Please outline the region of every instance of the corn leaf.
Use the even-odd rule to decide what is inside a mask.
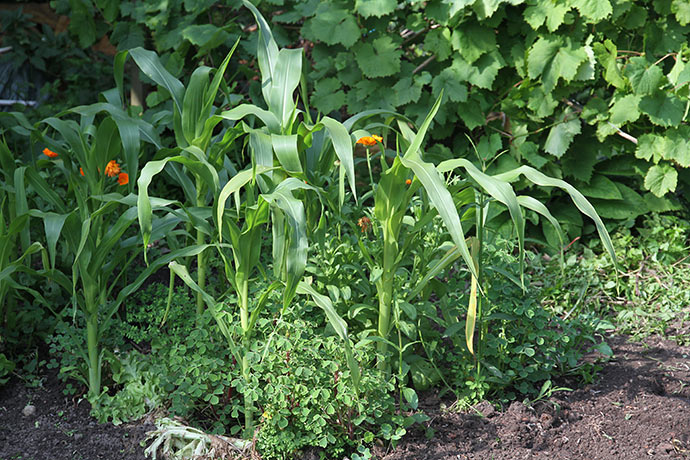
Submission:
[[[404,166],[412,170],[417,178],[421,182],[429,197],[439,213],[453,241],[460,251],[462,256],[473,275],[477,276],[465,239],[459,216],[452,197],[446,187],[445,183],[436,167],[432,164],[423,161],[419,150],[424,137],[434,116],[438,110],[442,99],[441,93],[424,121],[418,132],[414,137],[410,145],[401,159]]]
[[[595,223],[600,238],[604,246],[617,269],[617,262],[613,245],[607,230],[603,222],[590,202],[573,186],[562,180],[549,177],[540,172],[532,167],[523,165],[515,169],[493,176],[495,178],[512,182],[516,180],[522,175],[532,182],[539,186],[556,187],[560,188],[570,195],[571,199],[577,208],[584,214],[591,218]]]
[[[514,190],[508,182],[497,179],[484,173],[477,168],[469,161],[465,159],[454,159],[445,161],[438,165],[438,170],[443,173],[454,169],[460,167],[464,168],[467,172],[477,183],[480,187],[495,199],[505,205],[508,209],[517,232],[519,249],[521,279],[524,279],[524,232],[525,220],[523,215]]]

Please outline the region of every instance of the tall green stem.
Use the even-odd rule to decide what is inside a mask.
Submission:
[[[87,334],[88,365],[89,379],[89,396],[93,398],[98,397],[100,393],[101,377],[101,372],[99,360],[98,337],[98,305],[96,305],[96,297],[95,286],[84,286],[85,306]]]
[[[383,270],[381,277],[378,282],[379,311],[378,330],[379,336],[386,340],[390,329],[390,324],[392,304],[392,295],[395,271],[395,262],[397,255],[397,244],[394,238],[387,229],[384,229]],[[380,356],[378,364],[379,369],[388,374],[389,368],[389,362],[387,356],[388,344],[382,341],[379,341],[377,347]]]
[[[482,257],[483,243],[485,234],[484,223],[484,194],[479,191],[479,211],[477,214],[477,232],[478,248],[475,256],[473,255],[477,265],[477,284],[479,287],[477,298],[477,307],[476,320],[479,325],[479,331],[477,339],[476,351],[477,375],[480,373],[480,361],[481,351],[484,335],[484,324],[481,320],[482,316],[482,301],[484,289],[483,278],[483,268]]]
[[[202,251],[197,256],[197,277],[198,275],[197,283],[203,292],[205,288],[206,268],[206,254]],[[197,177],[196,184],[197,195],[196,204],[198,208],[204,206],[204,190],[203,183],[200,177]],[[196,307],[197,319],[203,314],[204,308],[204,303],[203,298],[200,292],[197,292],[196,297]],[[197,245],[201,245],[205,244],[205,234],[199,229],[196,230],[196,241]]]
[[[248,298],[248,279],[245,275],[237,278],[238,295],[240,303],[240,317],[243,336],[242,372],[246,382],[249,382],[250,367],[248,357],[249,354],[250,340]],[[248,439],[253,437],[253,406],[251,400],[245,393],[244,398],[245,430],[245,435]]]

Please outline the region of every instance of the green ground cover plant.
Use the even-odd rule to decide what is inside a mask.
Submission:
[[[540,262],[536,269],[550,277],[544,284],[544,303],[560,316],[565,318],[585,314],[591,314],[606,318],[618,332],[640,339],[652,334],[670,336],[680,343],[687,343],[687,333],[680,332],[689,319],[686,309],[688,298],[686,282],[689,223],[683,218],[670,215],[649,215],[638,228],[622,229],[612,236],[621,271],[619,288],[612,277],[611,261],[597,255],[597,247],[581,247],[566,258],[566,269],[571,276],[564,278],[555,277],[552,264]]]

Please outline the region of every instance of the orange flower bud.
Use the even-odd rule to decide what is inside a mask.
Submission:
[[[409,186],[412,182],[412,180],[411,179],[407,179],[405,182],[407,186],[408,185]]]
[[[58,157],[58,153],[54,152],[47,148],[44,148],[42,152],[42,153],[50,158],[53,158]]]
[[[129,177],[127,173],[121,172],[118,176],[118,184],[120,185],[124,185],[128,184],[129,180]]]
[[[360,226],[362,233],[365,233],[370,230],[370,229],[372,225],[371,221],[368,217],[364,216],[359,219],[357,225]]]
[[[83,169],[80,167],[79,170],[81,176],[85,176]]]
[[[105,170],[105,174],[110,177],[114,177],[118,175],[119,174],[121,170],[119,165],[115,160],[111,160],[106,166]]]
[[[372,146],[376,145],[377,142],[382,142],[383,138],[381,136],[375,135],[371,135],[373,136],[366,136],[361,138],[356,141],[356,144],[361,144],[367,146]]]

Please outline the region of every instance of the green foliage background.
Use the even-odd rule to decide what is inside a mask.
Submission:
[[[313,90],[312,107],[323,113],[350,114],[374,107],[398,111],[419,124],[442,89],[445,100],[434,121],[431,135],[437,144],[430,150],[436,160],[473,155],[469,138],[484,159],[506,151],[493,166],[496,171],[513,167],[518,163],[529,164],[549,174],[569,180],[593,202],[602,217],[616,221],[629,220],[649,211],[679,210],[678,197],[690,180],[690,128],[687,124],[690,60],[690,7],[685,0],[439,0],[428,1],[362,0],[327,1],[311,0],[272,0],[254,2],[272,23],[279,46],[302,46],[309,64],[308,81]],[[157,48],[174,74],[183,72],[186,60],[214,61],[214,49],[225,50],[244,29],[252,30],[237,2],[118,2],[111,0],[58,0],[52,3],[72,16],[71,29],[85,47],[107,32],[119,49],[143,45]],[[580,234],[585,224],[565,199],[557,214],[572,237]],[[256,63],[243,61],[237,70],[245,75],[249,95],[259,94],[258,82],[252,80]],[[150,93],[147,103],[158,104],[161,95]],[[556,243],[547,225],[543,227],[548,241]],[[253,50],[253,43],[243,42],[244,50]],[[542,226],[535,214],[531,223]]]

